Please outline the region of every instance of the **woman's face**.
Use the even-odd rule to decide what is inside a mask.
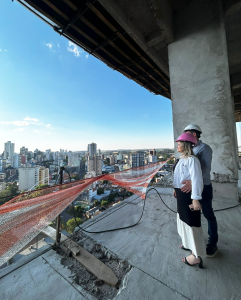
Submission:
[[[182,153],[183,153],[184,149],[183,144],[180,142],[178,142],[177,145],[177,152]]]

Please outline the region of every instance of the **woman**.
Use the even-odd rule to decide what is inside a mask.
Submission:
[[[197,143],[196,137],[189,133],[184,133],[176,140],[177,143],[177,150],[181,155],[180,159],[175,168],[173,185],[174,189],[174,195],[177,199],[177,226],[178,232],[182,239],[182,244],[180,247],[185,250],[192,250],[192,254],[182,258],[183,262],[191,266],[198,264],[199,268],[203,268],[203,262],[201,256],[205,255],[205,245],[203,233],[201,225],[201,205],[199,201],[201,198],[203,187],[203,180],[200,162],[197,157],[194,156],[192,149],[193,145]],[[192,191],[188,193],[181,192],[182,184],[185,180],[191,180],[192,184]]]

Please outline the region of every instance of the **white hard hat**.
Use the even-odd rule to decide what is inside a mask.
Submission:
[[[190,130],[195,130],[200,132],[201,134],[202,132],[201,128],[197,125],[193,124],[190,124],[184,128],[183,132]]]

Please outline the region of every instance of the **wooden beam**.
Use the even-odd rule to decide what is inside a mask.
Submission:
[[[68,16],[59,9],[53,4],[48,0],[41,0],[44,2],[55,11],[64,18],[69,21],[70,19]]]
[[[62,24],[56,20],[51,16],[48,14],[38,6],[30,0],[25,0],[26,2],[38,11],[49,19],[54,23],[61,27],[64,25]]]
[[[63,0],[66,4],[70,6],[73,10],[77,11],[79,9],[69,0]]]
[[[100,261],[95,257],[79,245],[73,241],[67,238],[65,235],[61,234],[61,241],[60,247],[63,246],[62,248],[67,255],[71,252],[73,257],[79,262],[88,270],[98,278],[111,285],[115,287],[118,282],[118,279],[111,269]],[[49,226],[48,226],[42,230],[42,232],[54,240],[55,239],[56,231],[55,229]]]
[[[118,279],[111,269],[103,263],[98,259],[72,240],[67,240],[62,244],[72,252],[72,256],[82,265],[90,272],[95,275],[98,279],[112,286],[116,287],[117,283],[118,283]]]
[[[141,57],[144,62],[148,65],[155,71],[165,80],[168,85],[170,85],[169,81],[168,81],[162,73],[158,70],[149,62],[144,58],[134,46],[130,44],[128,40],[122,35],[120,37],[126,45],[128,45],[130,49],[134,52],[140,57]],[[92,6],[89,8],[114,32],[118,30],[113,26],[99,11],[96,7]],[[166,87],[162,86],[162,87],[164,90],[168,90]]]

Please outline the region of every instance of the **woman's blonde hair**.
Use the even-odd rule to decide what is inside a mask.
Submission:
[[[194,155],[192,147],[193,144],[191,142],[185,141],[180,141],[180,142],[182,145],[184,149],[184,150],[181,156],[183,158],[187,158]]]

